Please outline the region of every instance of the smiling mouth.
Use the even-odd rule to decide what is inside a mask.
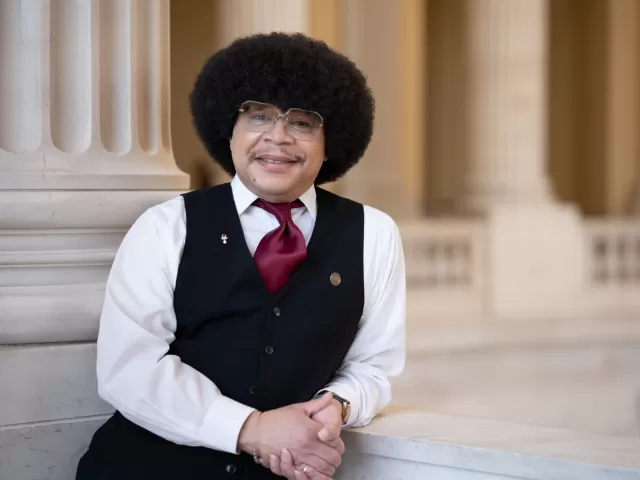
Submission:
[[[284,160],[279,160],[268,158],[258,157],[255,159],[262,161],[266,163],[275,164],[282,164],[297,163],[297,161],[295,160],[288,160],[290,159]]]
[[[299,163],[304,159],[300,158],[294,157],[288,155],[264,153],[260,155],[254,155],[252,160],[256,160],[267,164],[276,165],[284,165],[295,164]]]

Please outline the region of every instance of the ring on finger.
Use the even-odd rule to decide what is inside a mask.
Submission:
[[[261,464],[261,461],[260,456],[257,450],[255,449],[254,448],[252,454],[254,462],[257,464]]]

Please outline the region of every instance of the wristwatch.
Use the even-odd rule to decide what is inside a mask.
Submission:
[[[320,397],[329,392],[332,393],[333,399],[337,400],[342,406],[342,424],[345,425],[349,418],[351,410],[351,405],[349,401],[332,392],[328,390],[322,390],[318,392],[314,398]]]

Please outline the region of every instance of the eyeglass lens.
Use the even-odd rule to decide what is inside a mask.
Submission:
[[[280,117],[283,117],[285,121],[285,126],[292,135],[306,137],[313,136],[318,129],[322,126],[323,121],[321,116],[316,112],[301,109],[293,108],[282,115],[274,105],[257,102],[244,102],[240,110],[247,125],[252,131],[263,132],[269,131]]]

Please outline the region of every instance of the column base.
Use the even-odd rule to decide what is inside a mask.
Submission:
[[[134,191],[0,191],[0,279],[0,344],[28,344],[95,340],[107,277],[116,252],[127,230],[146,209],[180,195],[180,190]]]
[[[23,190],[115,190],[143,191],[148,190],[188,190],[190,182],[189,176],[178,168],[172,154],[164,151],[152,154],[137,152],[120,155],[95,151],[77,155],[39,152],[29,154],[19,155],[0,151],[0,190],[18,191]]]
[[[584,277],[585,244],[581,216],[575,207],[563,204],[540,204],[536,205],[502,205],[491,208],[487,214],[488,236],[488,305],[490,312],[495,318],[510,320],[539,318],[543,316],[562,316],[576,314],[580,308]]]

